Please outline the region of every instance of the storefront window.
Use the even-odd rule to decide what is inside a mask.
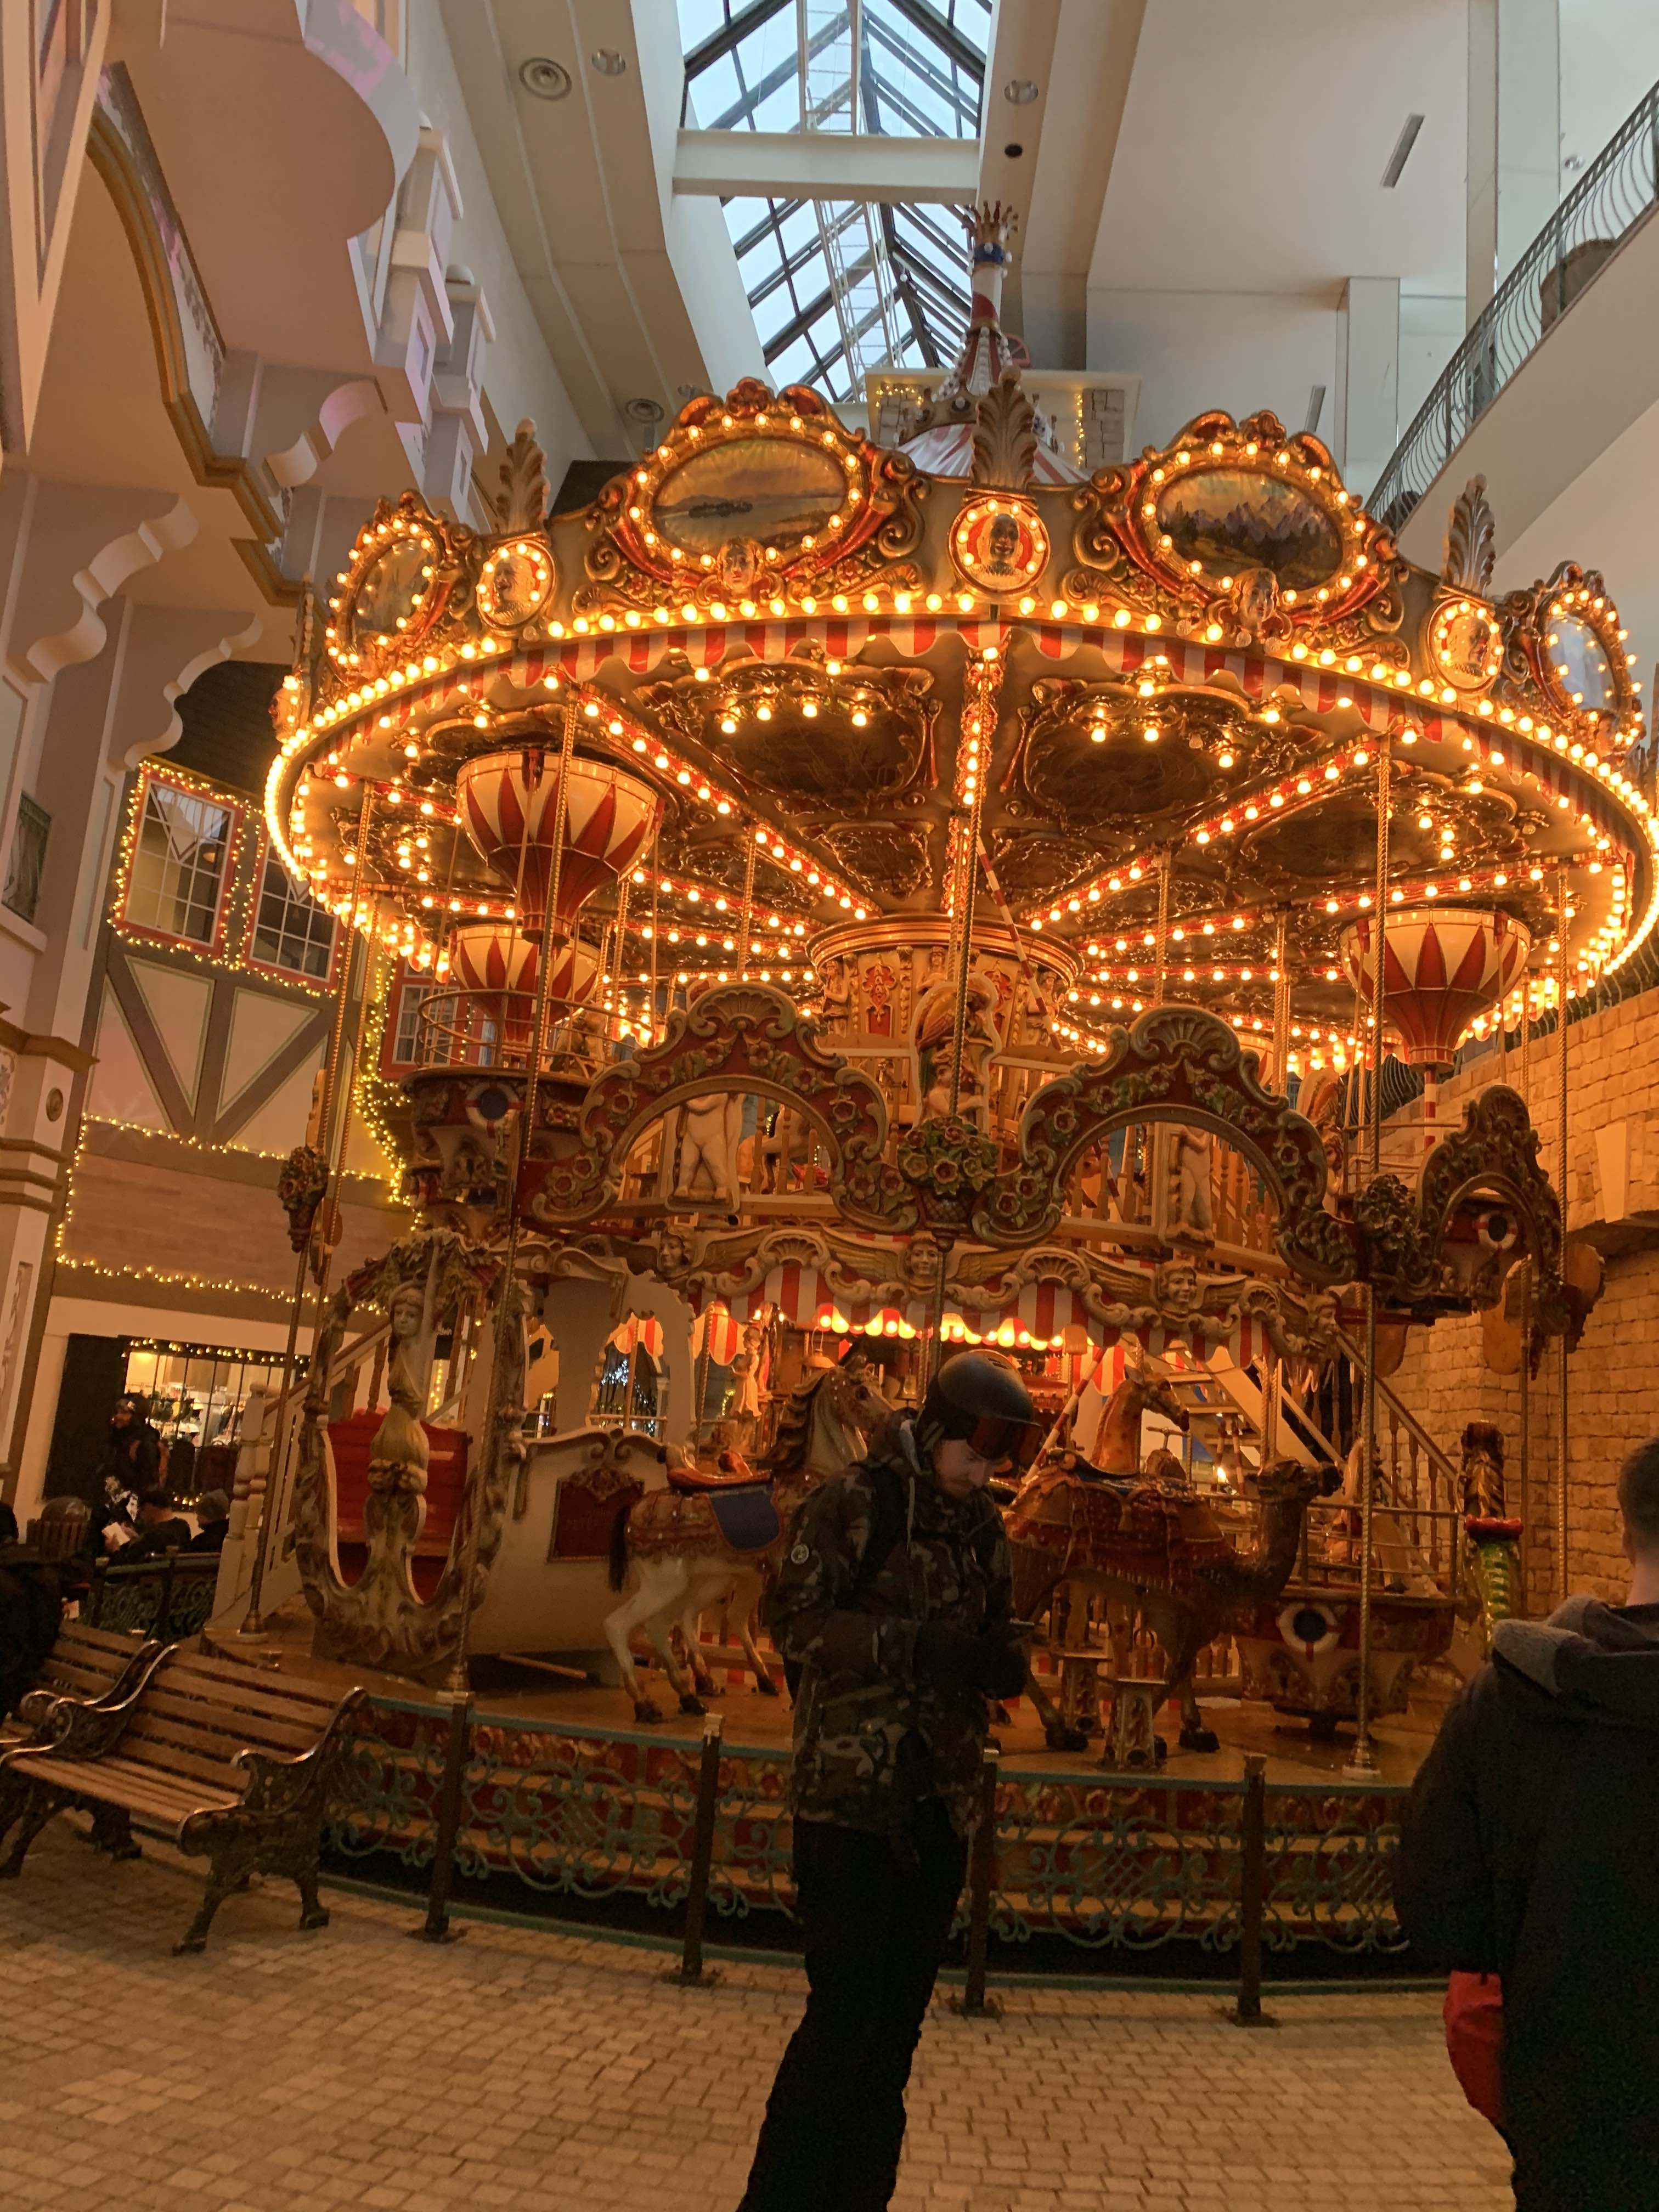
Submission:
[[[161,1437],[163,1480],[176,1501],[189,1502],[206,1489],[231,1490],[243,1412],[250,1392],[258,1388],[274,1397],[282,1387],[282,1362],[275,1354],[148,1340],[128,1341],[123,1390],[145,1397],[149,1419]]]

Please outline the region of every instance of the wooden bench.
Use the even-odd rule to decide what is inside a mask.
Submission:
[[[0,1753],[0,1840],[17,1828],[0,1878],[17,1878],[33,1838],[57,1811],[76,1808],[93,1814],[95,1839],[121,1856],[137,1855],[131,1826],[165,1836],[187,1854],[208,1856],[210,1864],[203,1903],[175,1952],[201,1951],[217,1906],[255,1872],[293,1879],[301,1893],[302,1929],[328,1924],[318,1896],[318,1864],[326,1798],[347,1741],[346,1723],[367,1694],[356,1688],[339,1699],[305,1682],[173,1646],[155,1648],[118,1686],[94,1698],[33,1694],[32,1740]]]
[[[32,1741],[48,1708],[57,1698],[68,1698],[94,1703],[112,1693],[123,1693],[132,1686],[144,1663],[161,1650],[160,1644],[74,1620],[63,1622],[35,1687],[24,1696],[15,1714],[0,1722],[0,1753]]]

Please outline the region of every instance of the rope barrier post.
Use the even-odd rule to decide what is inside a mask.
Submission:
[[[718,1970],[704,1968],[703,1933],[719,1797],[723,1716],[710,1713],[705,1719],[698,1777],[697,1791],[681,1961],[665,1978],[683,1987],[708,1988],[719,1979]]]
[[[440,1692],[441,1701],[449,1705],[449,1723],[440,1793],[433,1861],[425,1920],[420,1928],[410,1932],[421,1940],[434,1943],[458,1941],[465,1931],[453,1925],[448,1908],[453,1881],[455,1848],[459,1827],[465,1772],[470,1742],[472,1709],[470,1691]]]
[[[1226,2015],[1237,2027],[1256,2027],[1277,2025],[1261,2010],[1262,1935],[1265,1893],[1266,1826],[1266,1759],[1261,1753],[1245,1754],[1239,1863],[1240,1892],[1239,1980],[1235,2008]]]
[[[969,1856],[968,1876],[969,1917],[965,1984],[959,2005],[952,2006],[965,2017],[996,2019],[1001,2017],[1001,2004],[986,1991],[990,1908],[996,1863],[996,1797],[1000,1765],[999,1751],[988,1745],[981,1756],[980,1805]]]

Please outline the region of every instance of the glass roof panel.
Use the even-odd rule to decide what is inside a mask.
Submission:
[[[828,131],[872,136],[977,137],[993,0],[678,0],[687,76],[684,120],[688,127],[783,132]],[[943,366],[956,357],[969,310],[966,239],[952,213],[940,207],[732,198],[724,208],[769,370],[775,382],[810,381],[839,400],[856,398],[866,370],[879,366]]]

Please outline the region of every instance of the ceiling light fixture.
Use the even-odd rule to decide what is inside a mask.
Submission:
[[[556,60],[543,56],[528,58],[520,64],[518,73],[520,82],[528,92],[538,98],[551,101],[560,100],[568,96],[573,86],[569,71]]]
[[[626,73],[628,66],[626,57],[617,50],[607,47],[602,47],[594,51],[590,57],[592,65],[599,73],[611,78],[618,78]]]
[[[1382,187],[1391,190],[1396,187],[1425,119],[1421,113],[1408,114],[1381,179]]]
[[[1026,78],[1015,77],[1009,80],[1003,88],[1005,100],[1016,106],[1027,106],[1036,101],[1040,96],[1040,88],[1036,82]]]

